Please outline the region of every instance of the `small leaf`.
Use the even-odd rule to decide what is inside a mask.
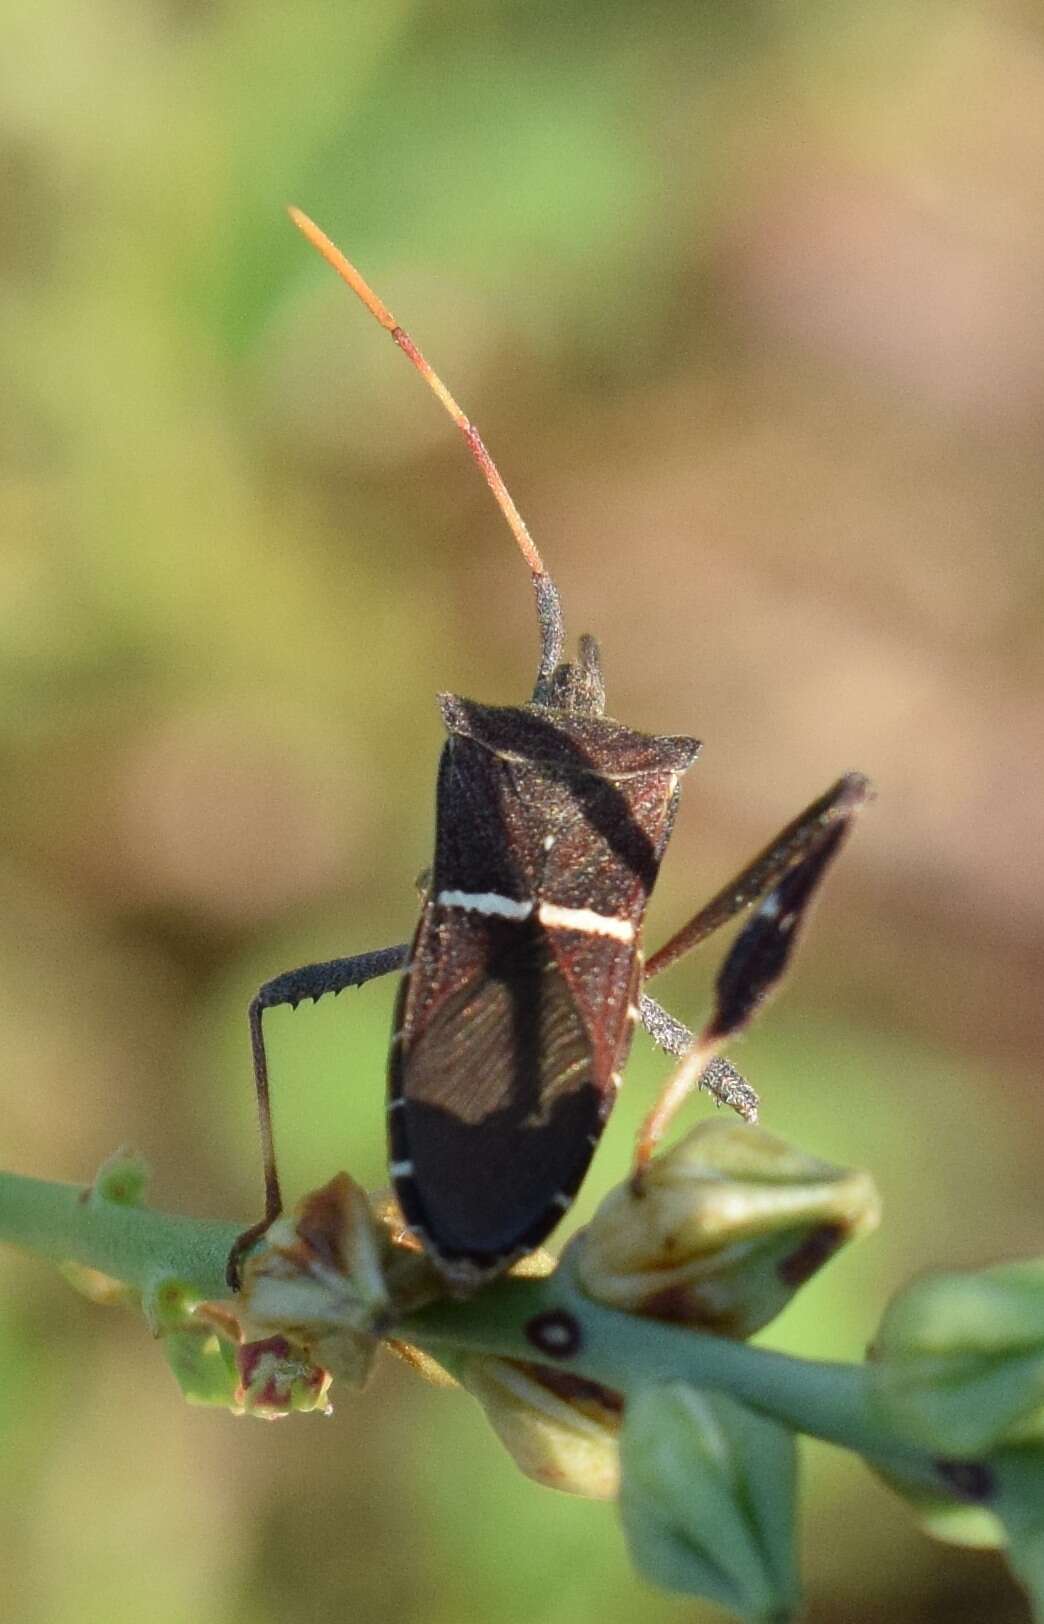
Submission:
[[[163,1351],[184,1397],[190,1403],[234,1409],[238,1408],[237,1394],[236,1343],[218,1327],[202,1317],[162,1336]]]
[[[655,1585],[713,1599],[747,1619],[777,1623],[794,1617],[798,1604],[794,1518],[796,1454],[793,1436],[784,1428],[728,1398],[679,1383],[643,1391],[628,1406],[621,1438],[621,1514],[635,1566]]]

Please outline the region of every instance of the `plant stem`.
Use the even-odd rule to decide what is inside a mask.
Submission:
[[[540,1280],[504,1279],[467,1302],[443,1302],[401,1320],[395,1335],[436,1354],[445,1347],[520,1360],[537,1360],[564,1368],[628,1395],[650,1384],[679,1380],[724,1392],[794,1428],[855,1451],[909,1480],[939,1488],[933,1461],[883,1429],[871,1414],[867,1373],[863,1367],[814,1362],[602,1307],[578,1290],[567,1258],[551,1276]],[[0,1173],[0,1240],[13,1242],[57,1262],[73,1259],[144,1291],[171,1276],[205,1299],[228,1297],[224,1265],[239,1228],[234,1224],[171,1215],[105,1198],[98,1190]],[[568,1315],[578,1328],[579,1347],[566,1361],[544,1351],[527,1328],[536,1315]]]
[[[0,1172],[0,1240],[11,1242],[57,1262],[74,1260],[143,1290],[165,1275],[175,1276],[206,1299],[228,1296],[224,1264],[240,1227],[224,1221],[199,1220],[99,1198],[91,1186],[66,1185]]]
[[[933,1459],[884,1428],[874,1417],[869,1400],[869,1378],[865,1367],[807,1360],[686,1328],[630,1315],[599,1305],[575,1288],[567,1262],[551,1276],[538,1280],[508,1280],[471,1302],[435,1305],[414,1316],[407,1333],[410,1340],[438,1357],[441,1344],[511,1359],[553,1361],[538,1350],[525,1328],[537,1316],[565,1311],[580,1328],[581,1347],[564,1366],[627,1396],[650,1384],[680,1381],[726,1393],[795,1429],[858,1453],[883,1468],[938,1491],[940,1478]]]

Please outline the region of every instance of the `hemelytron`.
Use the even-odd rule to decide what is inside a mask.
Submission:
[[[662,1048],[681,1058],[639,1134],[635,1158],[636,1179],[673,1113],[697,1083],[748,1118],[756,1117],[757,1097],[719,1052],[747,1023],[784,973],[808,906],[871,788],[863,776],[849,772],[806,809],[646,962],[641,946],[644,914],[674,822],[681,780],[701,748],[693,738],[642,734],[606,716],[599,646],[585,635],[573,660],[562,659],[566,639],[558,591],[477,430],[409,337],[354,267],[305,215],[291,209],[294,222],[403,350],[461,430],[532,574],[541,650],[532,697],[521,706],[491,706],[446,693],[438,698],[448,736],[437,775],[435,853],[413,942],[295,970],[263,985],[250,1007],[250,1028],[265,1166],[265,1216],[236,1242],[228,1269],[234,1285],[243,1253],[283,1209],[272,1136],[262,1011],[361,984],[396,969],[401,975],[389,1059],[388,1168],[405,1219],[454,1290],[466,1291],[540,1243],[572,1204],[613,1104],[635,1027],[639,1020]],[[646,983],[729,920],[758,902],[718,971],[711,1016],[696,1036],[646,995]]]

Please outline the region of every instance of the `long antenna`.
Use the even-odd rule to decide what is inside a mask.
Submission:
[[[541,639],[540,663],[533,698],[536,703],[546,703],[550,697],[552,676],[560,661],[564,642],[564,625],[559,595],[527,528],[475,425],[471,422],[416,345],[349,260],[308,216],[292,205],[288,210],[291,220],[358,297],[406,355],[459,428],[513,534],[532,575]]]

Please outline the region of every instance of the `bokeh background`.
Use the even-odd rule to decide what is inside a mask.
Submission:
[[[832,878],[790,987],[735,1057],[763,1096],[765,1124],[824,1156],[874,1170],[885,1198],[885,1227],[808,1288],[766,1338],[801,1353],[858,1358],[888,1294],[918,1268],[1040,1250],[1041,1142],[1044,456],[1044,7],[1032,3],[629,4],[539,1],[6,0],[0,61],[0,753],[1,1161],[18,1171],[81,1181],[121,1142],[149,1156],[157,1203],[197,1214],[254,1217],[260,1188],[244,1010],[259,981],[297,963],[405,939],[430,845],[439,688],[508,703],[528,696],[537,649],[527,574],[454,431],[391,345],[285,222],[284,202],[300,202],[355,256],[478,421],[560,582],[571,626],[603,638],[612,709],[635,726],[703,737],[651,921],[653,946],[842,769],[870,771],[881,791]],[[0,1581],[8,1620],[219,1624],[458,1624],[654,1624],[722,1615],[648,1590],[630,1574],[612,1508],[565,1500],[520,1479],[467,1398],[434,1392],[391,1365],[333,1416],[270,1426],[186,1408],[139,1321],[80,1301],[44,1266],[8,1251],[0,1259]],[[808,1448],[803,1539],[812,1620],[1022,1620],[1026,1607],[994,1558],[932,1546],[855,1461]],[[269,1020],[283,1176],[296,1193],[343,1166],[379,1185],[389,984]],[[640,1037],[621,1103],[579,1210],[616,1178],[664,1064]],[[661,996],[692,1021],[705,1009],[715,949],[666,977]]]

